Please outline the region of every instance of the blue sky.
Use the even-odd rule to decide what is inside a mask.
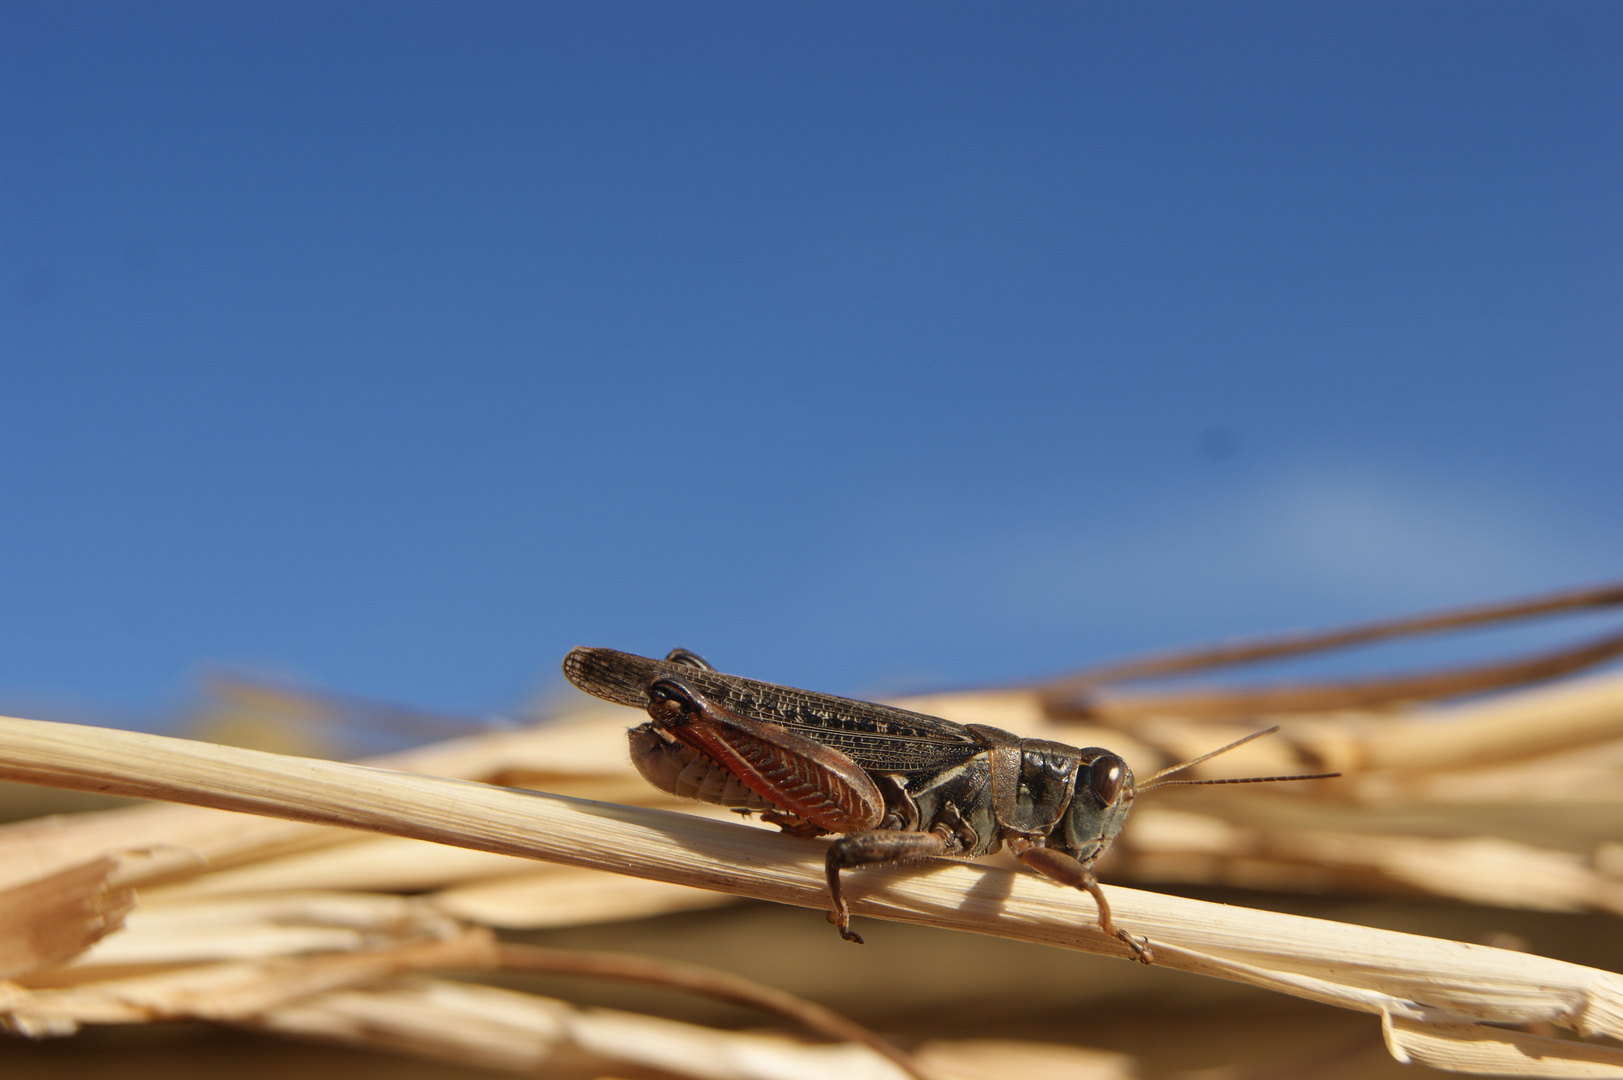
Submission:
[[[511,710],[558,683],[557,663],[572,644],[698,649],[724,669],[836,692],[1013,679],[1180,641],[1397,613],[1610,579],[1623,572],[1623,9],[1614,4],[279,3],[0,5],[0,708],[141,724],[173,707],[211,664],[458,713]]]

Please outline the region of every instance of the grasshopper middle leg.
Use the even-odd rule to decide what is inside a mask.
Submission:
[[[927,832],[881,829],[858,832],[834,841],[828,849],[825,865],[832,903],[828,918],[845,940],[862,944],[864,939],[849,928],[850,914],[841,886],[840,871],[862,866],[914,861],[950,853],[957,849],[956,837],[948,825],[938,825],[934,830]]]

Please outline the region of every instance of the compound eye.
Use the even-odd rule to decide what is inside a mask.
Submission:
[[[1093,793],[1102,806],[1109,807],[1115,804],[1121,796],[1130,776],[1125,762],[1118,756],[1107,753],[1096,759],[1090,766],[1090,783]]]

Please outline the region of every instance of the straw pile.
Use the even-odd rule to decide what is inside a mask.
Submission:
[[[1043,1039],[1018,1022],[1026,999],[1109,1013],[1101,998],[1040,973],[1005,977],[976,938],[934,936],[924,951],[904,928],[871,928],[866,954],[887,967],[887,999],[929,1015],[874,1012],[859,983],[799,984],[810,995],[903,1031],[906,1054],[828,1009],[721,969],[787,948],[853,953],[815,914],[715,909],[743,897],[823,910],[822,842],[783,836],[713,807],[675,802],[644,784],[627,763],[623,733],[636,714],[585,700],[531,728],[453,739],[357,765],[97,728],[0,718],[0,779],[164,801],[0,827],[0,1015],[9,1031],[35,1037],[69,1035],[84,1026],[192,1020],[402,1053],[468,1066],[559,1075],[722,1078],[1130,1076],[1145,1063],[1042,1022]],[[1338,770],[1343,778],[1307,784],[1189,788],[1147,796],[1101,869],[1118,923],[1152,942],[1157,969],[1100,961],[1085,970],[1106,989],[1189,971],[1366,1014],[1394,1059],[1483,1076],[1623,1076],[1623,975],[1521,951],[1127,888],[1120,882],[1425,900],[1597,918],[1615,940],[1623,883],[1623,674],[1573,677],[1448,705],[1427,703],[1413,680],[1150,696],[1111,689],[1121,680],[1308,647],[1315,639],[1288,639],[1124,665],[1043,686],[914,698],[897,704],[957,720],[1118,751],[1140,776],[1276,721],[1284,731],[1201,767],[1213,777]],[[997,860],[860,871],[848,880],[855,914],[1121,958],[1126,951],[1094,927],[1091,900]],[[682,1021],[544,996],[513,980],[536,971],[640,980],[751,1007],[778,1028],[740,1032],[740,1015]],[[610,926],[607,940],[638,943],[640,926],[679,927],[705,964],[515,945],[526,934]],[[1390,625],[1431,629],[1516,614],[1615,603],[1623,590],[1600,591]],[[947,1006],[958,984],[986,984],[1005,1007],[990,1030],[975,1021],[994,1006]],[[1475,691],[1503,684],[1504,664],[1466,675]],[[780,986],[805,974],[787,959],[762,972]],[[1544,656],[1523,662],[1516,682],[1555,673]],[[1431,673],[1443,694],[1460,693],[1458,673]],[[1343,1050],[1320,1045],[1305,1053],[1324,1068]]]

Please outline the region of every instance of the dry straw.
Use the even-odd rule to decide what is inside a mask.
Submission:
[[[346,827],[820,909],[826,906],[821,845],[723,821],[385,769],[259,752],[138,733],[0,718],[0,778],[204,806],[318,825]],[[1117,922],[1150,939],[1161,965],[1259,986],[1380,1016],[1390,1051],[1397,1057],[1464,1072],[1538,1076],[1623,1076],[1623,1052],[1606,1044],[1530,1034],[1517,1026],[1552,1023],[1584,1037],[1623,1038],[1623,976],[1523,953],[1112,887]],[[852,879],[855,912],[1119,956],[1121,947],[1095,930],[1088,898],[1033,876],[987,866],[936,862],[923,869],[868,870]],[[474,962],[487,939],[474,932],[418,928],[388,948],[328,956],[324,968],[247,959],[186,992],[243,1019],[361,982]],[[72,1022],[61,1000],[66,990],[14,990],[6,1007],[19,1025]],[[191,835],[206,850],[211,838],[239,832],[224,815],[169,812],[165,842]],[[319,834],[285,825],[262,826],[257,849],[309,847]],[[39,832],[11,849],[30,852],[36,871],[73,854]],[[139,1013],[143,1001],[100,987],[105,1019],[120,1008]]]
[[[0,719],[0,778],[174,801],[0,826],[0,980],[0,1021],[22,1034],[66,1034],[83,1024],[199,1019],[497,1068],[589,1076],[653,1070],[705,1080],[776,1080],[833,1073],[890,1080],[904,1074],[950,1079],[1130,1076],[1134,1061],[1117,1054],[1014,1040],[927,1043],[910,1056],[823,1008],[727,973],[638,958],[528,950],[498,942],[490,929],[572,926],[710,906],[747,896],[822,909],[821,845],[743,825],[722,809],[672,800],[640,780],[625,758],[626,710],[597,706],[527,729],[456,739],[356,766],[92,728]],[[1284,731],[1220,759],[1226,775],[1342,771],[1343,780],[1267,788],[1192,788],[1155,793],[1135,810],[1105,867],[1108,881],[1211,883],[1280,890],[1442,897],[1507,908],[1623,914],[1623,676],[1573,679],[1438,708],[1423,699],[1570,671],[1616,652],[1616,635],[1557,653],[1468,669],[1301,687],[1123,693],[1113,682],[1623,601],[1617,586],[1321,633],[1226,645],[1117,664],[1043,686],[934,696],[901,704],[951,719],[1119,751],[1140,776],[1276,722]],[[1464,1073],[1620,1077],[1620,975],[1521,953],[1111,887],[1118,922],[1152,939],[1159,963],[1378,1015],[1391,1053]],[[856,912],[1119,956],[1119,946],[1096,931],[1088,897],[989,861],[864,871],[849,880]],[[438,972],[500,968],[618,974],[754,1005],[841,1042],[834,1046],[707,1028],[438,978]],[[322,701],[261,686],[215,684],[229,714],[287,721]]]

